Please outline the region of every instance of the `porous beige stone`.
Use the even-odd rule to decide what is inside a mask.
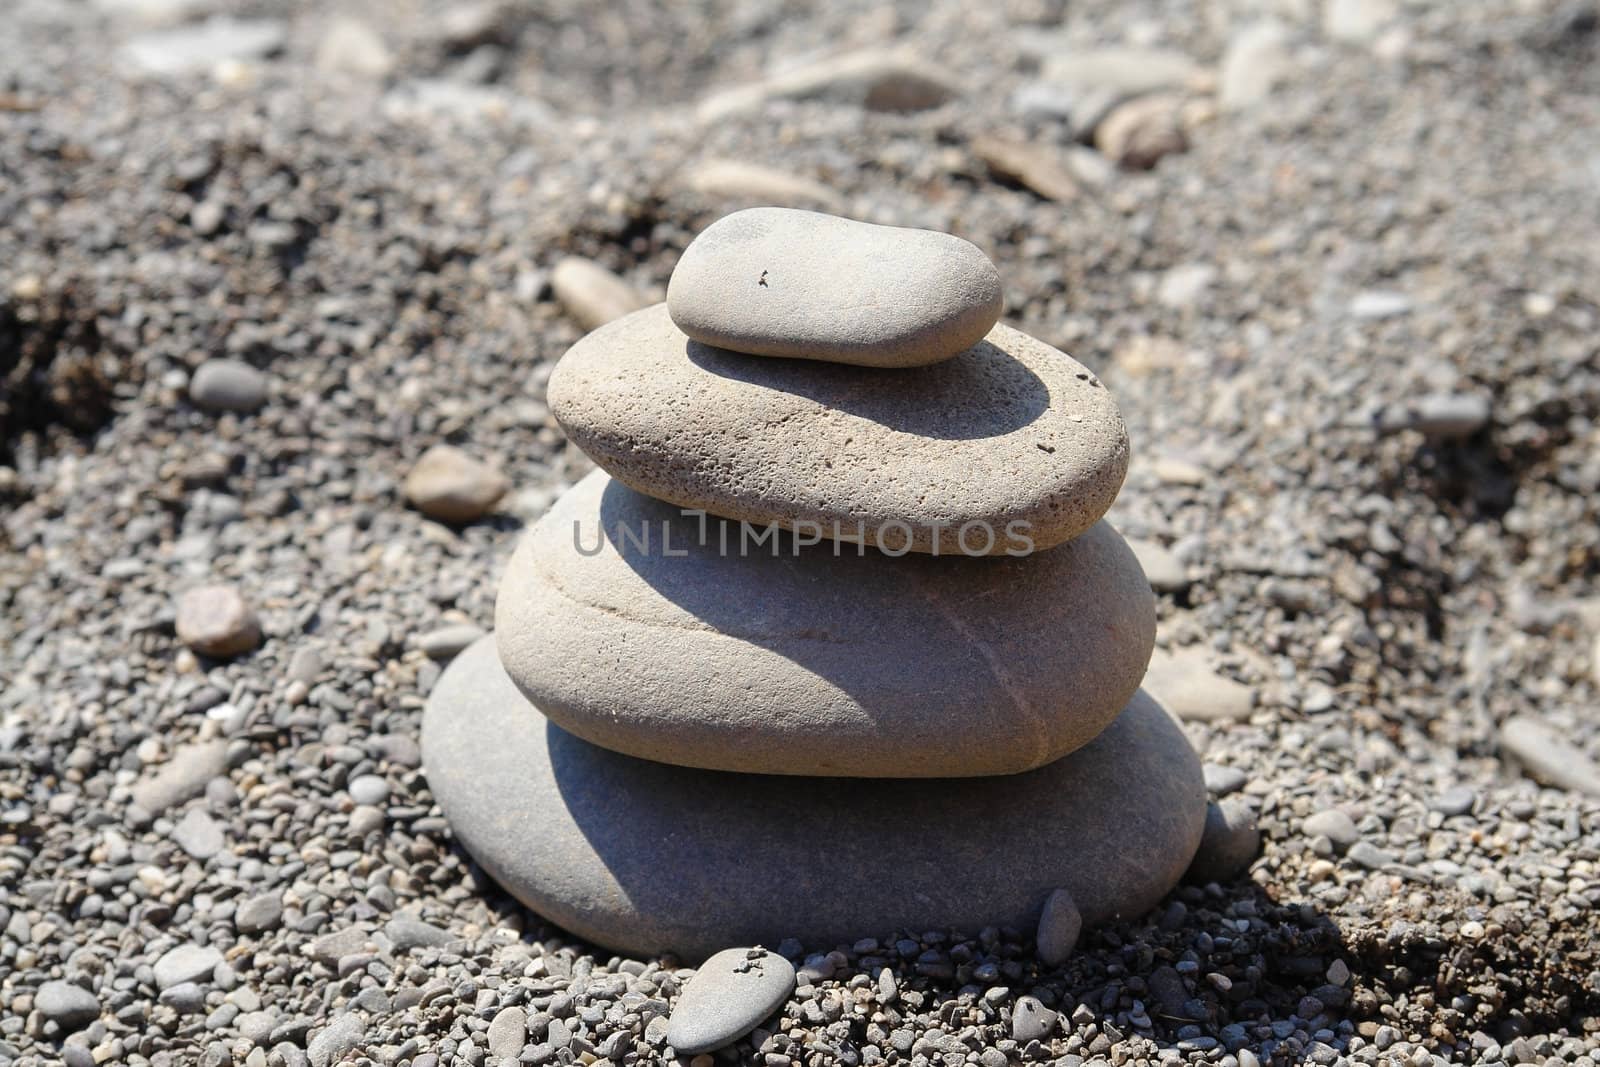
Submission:
[[[601,467],[639,492],[715,515],[868,543],[889,552],[1006,554],[1048,548],[1084,532],[1108,510],[1126,475],[1129,449],[1125,425],[1115,403],[1096,376],[1060,351],[1002,324],[958,357],[912,371],[754,358],[691,341],[673,322],[663,304],[634,313],[587,336],[562,357],[548,383],[549,406],[571,439]]]

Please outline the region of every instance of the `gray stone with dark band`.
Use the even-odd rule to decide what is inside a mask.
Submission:
[[[957,780],[805,779],[687,769],[621,755],[586,743],[551,723],[525,700],[500,667],[488,637],[459,656],[439,679],[423,715],[423,754],[430,787],[460,841],[485,870],[526,905],[577,935],[619,951],[649,955],[668,951],[695,961],[729,945],[775,944],[790,936],[823,948],[899,929],[976,931],[990,925],[1031,928],[1048,893],[1059,887],[1069,891],[1086,924],[1143,914],[1178,882],[1200,841],[1206,801],[1199,760],[1174,720],[1143,693],[1094,741],[1072,755],[1026,774]]]

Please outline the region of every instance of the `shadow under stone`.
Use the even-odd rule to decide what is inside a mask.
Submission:
[[[804,397],[823,406],[875,422],[892,430],[938,440],[975,440],[1005,436],[1036,421],[1050,406],[1050,390],[1038,376],[1013,355],[987,339],[946,361],[914,368],[870,368],[811,360],[747,355],[689,340],[686,351],[691,363],[712,374]]]

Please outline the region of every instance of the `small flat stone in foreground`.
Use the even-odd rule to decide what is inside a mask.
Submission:
[[[1476,804],[1478,799],[1476,791],[1468,785],[1460,785],[1449,788],[1429,801],[1430,810],[1436,811],[1447,817],[1469,814]]]
[[[282,920],[283,912],[282,894],[276,890],[271,890],[246,899],[239,904],[234,913],[235,928],[241,933],[249,934],[266,932],[277,927]]]
[[[469,623],[459,623],[440,627],[417,636],[415,640],[415,646],[431,659],[447,661],[485,635],[482,629]]]
[[[329,1067],[343,1058],[346,1053],[357,1047],[365,1035],[366,1030],[365,1023],[359,1015],[353,1012],[347,1012],[336,1017],[312,1039],[307,1047],[307,1055],[313,1067]]]
[[[395,916],[382,929],[396,952],[406,952],[416,948],[441,946],[450,942],[454,938],[448,931],[411,916]]]
[[[1016,1002],[1012,1015],[1012,1036],[1016,1041],[1025,1045],[1031,1041],[1046,1039],[1055,1028],[1058,1017],[1056,1012],[1046,1007],[1034,996],[1021,996]]]
[[[789,961],[762,948],[732,948],[717,953],[706,960],[686,986],[672,1012],[667,1033],[667,1042],[681,1057],[721,1049],[751,1031],[787,1000],[796,985],[796,971]]]
[[[1341,850],[1348,848],[1360,839],[1360,832],[1355,822],[1348,813],[1338,808],[1327,808],[1308,816],[1302,823],[1302,832],[1311,837],[1327,837],[1334,846]]]
[[[486,1035],[489,1052],[496,1062],[519,1056],[527,1042],[527,1013],[522,1007],[513,1005],[501,1009],[490,1022]]]

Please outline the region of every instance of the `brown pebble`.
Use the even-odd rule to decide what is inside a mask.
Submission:
[[[227,658],[250,651],[259,646],[262,636],[257,618],[242,596],[229,585],[208,585],[189,590],[178,601],[175,626],[179,640],[194,652],[216,658]]]
[[[404,491],[406,498],[427,516],[446,522],[461,523],[473,521],[488,513],[509,488],[509,482],[499,470],[452,446],[438,445],[428,450],[415,464],[405,480]]]
[[[1138,98],[1118,106],[1101,121],[1095,132],[1095,145],[1101,152],[1127,170],[1145,170],[1153,168],[1163,156],[1187,151],[1188,141],[1180,121],[1180,99],[1167,93]]]

